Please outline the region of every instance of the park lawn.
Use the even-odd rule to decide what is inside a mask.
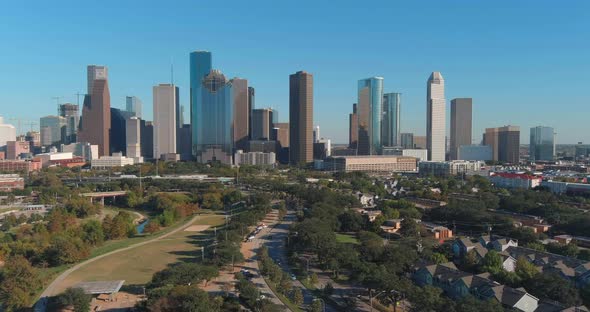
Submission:
[[[201,255],[198,245],[200,240],[212,234],[213,230],[209,229],[203,232],[180,231],[162,239],[151,243],[114,254],[88,264],[71,273],[56,289],[60,292],[82,281],[125,280],[126,285],[144,284],[151,280],[154,273],[163,269],[169,264],[180,261],[192,261]],[[102,254],[112,250],[132,245],[126,241],[136,243],[156,236],[148,236],[119,241],[125,244],[120,245],[115,242],[109,246],[102,246],[96,249],[97,253]],[[192,225],[203,225],[218,226],[224,224],[224,217],[220,215],[201,215]]]
[[[359,243],[358,239],[353,235],[347,234],[336,233],[336,241],[340,243],[346,243],[358,245]]]

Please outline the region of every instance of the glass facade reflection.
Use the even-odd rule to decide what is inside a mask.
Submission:
[[[381,136],[381,132],[383,101],[383,77],[374,77],[360,80],[358,84],[358,144],[357,155],[376,155],[380,154],[382,145]]]
[[[537,126],[530,129],[530,138],[529,153],[531,161],[537,161],[542,160],[549,161],[553,160],[554,156],[554,148],[555,144],[554,135],[554,129],[550,127]]]
[[[400,132],[400,115],[401,97],[401,93],[386,93],[383,97],[383,109],[382,132],[382,142],[383,146],[399,146],[400,144],[399,140]]]

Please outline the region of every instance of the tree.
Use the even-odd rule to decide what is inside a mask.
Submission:
[[[310,283],[313,285],[317,284],[319,281],[318,275],[314,272],[310,275]]]
[[[430,260],[436,264],[439,264],[448,262],[448,260],[444,254],[436,252],[435,252],[430,256]]]
[[[578,292],[573,285],[573,284],[554,273],[550,273],[548,274],[538,274],[536,275],[526,283],[527,289],[531,294],[538,298],[544,298],[561,302],[567,306],[570,306],[580,304],[581,302]]]
[[[198,288],[197,286],[179,285],[172,288],[166,293],[155,298],[150,298],[147,304],[149,311],[168,312],[180,311],[203,312],[215,312],[220,311],[222,302],[210,297],[208,293]]]
[[[65,264],[74,263],[86,258],[90,255],[90,247],[78,237],[70,237],[63,235],[53,237],[50,247],[47,248],[44,253],[44,258],[51,264],[55,266]]]
[[[303,304],[304,299],[302,291],[299,287],[293,287],[291,291],[291,299],[294,304],[299,305]]]
[[[448,300],[442,297],[442,289],[436,287],[430,286],[426,286],[422,288],[416,287],[412,293],[410,293],[410,301],[412,304],[410,311],[417,312],[442,311],[447,311],[446,307],[448,306]]]
[[[97,220],[90,220],[82,226],[83,235],[82,239],[87,243],[93,246],[101,245],[104,241],[104,232],[101,223]]]
[[[56,305],[62,308],[73,307],[74,311],[79,312],[86,312],[90,311],[90,304],[92,297],[84,292],[81,288],[67,288],[63,293],[54,298]]]
[[[219,275],[219,272],[217,268],[213,266],[209,266],[196,263],[182,263],[173,265],[161,271],[155,273],[151,281],[148,285],[148,288],[155,288],[167,285],[195,285],[203,281],[208,281]]]
[[[493,299],[485,301],[476,299],[472,296],[468,296],[457,303],[456,311],[467,312],[503,312],[505,311],[499,301]]]
[[[0,300],[4,309],[8,311],[14,310],[28,306],[32,303],[35,294],[41,282],[38,277],[39,275],[36,269],[32,267],[28,260],[21,256],[15,256],[9,259],[0,273]]]
[[[530,263],[527,259],[523,257],[519,257],[517,260],[516,265],[515,272],[522,281],[528,281],[535,277],[536,275],[540,274],[539,270],[536,268],[534,264]]]
[[[149,222],[145,225],[143,233],[152,234],[158,231],[159,231],[160,227],[159,223],[154,221],[147,221]]]
[[[501,271],[503,268],[503,262],[501,256],[494,250],[490,250],[484,257],[482,263],[482,267],[483,271],[493,273],[491,274]]]
[[[420,229],[418,223],[414,220],[410,218],[405,218],[401,223],[400,234],[405,237],[418,237],[420,234]]]
[[[314,299],[312,302],[311,308],[311,312],[322,312],[323,310],[323,302],[318,299]]]

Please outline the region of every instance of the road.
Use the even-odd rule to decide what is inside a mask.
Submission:
[[[145,241],[123,248],[112,251],[93,258],[87,260],[75,265],[69,269],[60,274],[44,291],[41,295],[39,300],[35,306],[35,311],[45,311],[46,309],[47,298],[51,296],[56,295],[55,290],[56,286],[69,276],[71,273],[88,264],[108,256],[124,251],[138,247],[160,240],[176,233],[183,230],[194,222],[198,219],[198,215],[197,215],[183,225],[165,234],[150,240]]]
[[[287,272],[290,272],[286,256],[286,249],[284,243],[288,234],[290,226],[297,220],[294,211],[289,211],[284,220],[272,229],[272,240],[265,239],[265,243],[268,247],[270,256],[276,261],[280,260],[282,269]],[[313,265],[313,262],[310,262],[310,272],[316,273],[319,282],[318,284],[319,288],[323,288],[327,283],[331,283],[334,288],[334,292],[331,298],[337,302],[343,305],[346,299],[353,297],[360,293],[364,293],[365,289],[361,287],[348,284],[338,283],[331,279],[330,274],[321,270]],[[371,311],[370,305],[366,303],[369,301],[368,297],[362,297],[363,301],[357,299],[357,305],[354,311]],[[310,304],[314,297],[312,293],[308,290],[298,281],[294,285],[304,289],[305,304]],[[325,311],[338,311],[337,308],[327,303]],[[302,260],[305,265],[308,264]]]

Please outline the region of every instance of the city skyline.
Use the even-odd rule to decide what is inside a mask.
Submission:
[[[590,142],[590,133],[577,131],[577,126],[583,122],[583,116],[569,113],[586,109],[589,101],[583,91],[584,73],[589,66],[583,57],[590,49],[588,44],[579,40],[587,23],[582,12],[589,4],[582,2],[571,2],[569,7],[532,7],[526,4],[515,4],[505,1],[492,7],[474,4],[455,7],[436,3],[423,11],[410,4],[381,4],[384,12],[374,12],[379,16],[395,10],[405,13],[397,21],[377,22],[362,18],[371,25],[377,24],[382,30],[361,38],[363,44],[383,32],[396,31],[397,43],[407,47],[388,56],[378,51],[369,52],[371,57],[360,62],[351,62],[359,49],[340,42],[344,34],[358,34],[350,27],[342,24],[352,13],[352,7],[345,5],[336,9],[341,14],[333,19],[341,29],[331,26],[320,28],[322,36],[314,35],[309,37],[315,48],[286,49],[284,31],[298,38],[312,33],[311,28],[295,29],[289,17],[273,31],[256,30],[248,23],[239,33],[250,32],[261,39],[253,46],[241,40],[220,44],[216,38],[229,32],[228,27],[212,30],[210,34],[171,36],[171,45],[162,50],[156,43],[162,37],[158,34],[150,40],[141,39],[135,49],[106,49],[121,43],[122,38],[145,38],[147,31],[127,26],[131,4],[113,13],[112,24],[104,27],[121,29],[122,35],[111,37],[112,32],[105,33],[95,19],[89,19],[84,30],[104,43],[104,47],[83,48],[56,47],[46,55],[28,58],[28,63],[21,61],[31,53],[27,41],[46,45],[48,40],[31,33],[38,25],[23,25],[24,20],[45,20],[53,9],[31,11],[12,3],[15,15],[26,17],[18,20],[0,13],[4,21],[17,30],[6,35],[15,44],[6,48],[6,57],[0,63],[4,74],[0,81],[7,91],[0,93],[0,103],[11,103],[0,112],[7,121],[11,118],[34,119],[55,114],[55,96],[64,96],[60,102],[77,103],[76,93],[85,90],[84,67],[88,64],[103,64],[109,67],[111,107],[125,108],[125,96],[136,96],[144,103],[152,103],[150,86],[172,80],[180,87],[180,103],[189,108],[189,70],[187,54],[199,48],[216,52],[217,67],[228,69],[227,77],[247,77],[251,85],[257,88],[257,107],[273,107],[286,112],[288,108],[288,74],[300,70],[313,71],[315,79],[314,121],[322,127],[323,134],[337,143],[347,143],[349,105],[356,101],[356,80],[377,75],[385,78],[385,89],[405,94],[401,132],[412,132],[417,135],[426,135],[423,78],[434,70],[443,72],[447,81],[446,99],[472,97],[477,104],[473,118],[473,138],[479,138],[486,128],[512,123],[526,130],[539,124],[554,127],[559,134],[558,143]],[[425,32],[426,27],[410,20],[418,11],[427,18],[440,13],[440,40]],[[54,39],[68,40],[71,23],[88,17],[84,12],[61,24],[46,23]],[[476,33],[480,35],[474,46],[456,45],[459,39],[451,33],[459,28],[470,38]],[[256,12],[262,23],[270,23],[286,16],[265,8]],[[327,7],[320,7],[309,15],[310,27],[319,25]],[[436,56],[420,52],[429,39],[438,45]],[[186,11],[211,19],[188,3],[179,5]],[[468,21],[452,21],[447,17],[464,12]],[[486,27],[501,15],[505,22],[491,30]],[[552,20],[551,28],[543,25],[532,26],[537,19]],[[153,25],[164,26],[169,19],[162,17],[155,20]],[[150,106],[144,108],[146,120],[153,120]],[[517,31],[518,36],[502,37],[507,29]],[[521,131],[521,142],[528,142],[528,131]],[[567,109],[546,113],[556,104]],[[88,39],[76,38],[76,46],[86,44]],[[98,6],[88,11],[104,13],[106,9]],[[136,8],[142,13],[153,12],[155,8]],[[170,25],[167,31],[181,30],[180,26]],[[189,17],[183,13],[177,19],[187,22]],[[552,86],[547,90],[539,88],[540,83]],[[199,24],[189,24],[187,29],[197,29]],[[174,78],[171,77],[170,63],[174,64]],[[219,8],[207,8],[204,12],[216,12]],[[473,29],[464,28],[463,22],[469,22]],[[529,75],[537,73],[537,79],[526,79]],[[400,25],[407,25],[402,31],[396,30]],[[449,111],[450,104],[447,99],[445,108]],[[30,116],[31,107],[37,116]],[[288,119],[283,113],[281,123]],[[187,108],[184,119],[189,121]],[[511,10],[499,10],[503,5]],[[245,18],[238,18],[238,22],[246,22]],[[485,87],[479,83],[485,78]]]

